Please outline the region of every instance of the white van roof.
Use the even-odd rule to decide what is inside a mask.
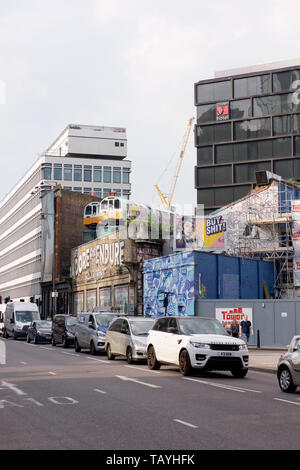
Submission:
[[[36,303],[26,302],[10,302],[6,305],[11,305],[13,306],[13,310],[30,311],[38,311],[38,307]]]

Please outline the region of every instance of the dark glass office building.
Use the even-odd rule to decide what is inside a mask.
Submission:
[[[197,203],[205,205],[205,213],[210,212],[242,197],[249,192],[256,182],[256,171],[268,170],[281,176],[285,179],[300,179],[300,60],[298,66],[270,68],[256,72],[251,69],[251,73],[227,74],[211,80],[200,81],[195,84],[195,104],[197,111],[197,121],[195,127],[195,145],[197,149],[197,165],[195,169],[195,186],[197,190]]]

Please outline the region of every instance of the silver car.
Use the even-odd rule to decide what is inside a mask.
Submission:
[[[291,393],[295,392],[298,386],[300,386],[300,334],[293,337],[288,350],[285,354],[283,354],[279,360],[277,368],[277,376],[280,387],[282,391],[287,393]]]
[[[90,353],[94,355],[98,352],[105,352],[105,338],[107,329],[110,324],[118,314],[109,312],[89,312],[78,314],[77,321],[75,328],[75,351],[78,352],[85,348],[90,350]]]
[[[147,345],[147,338],[148,332],[152,327],[154,323],[154,320],[150,318],[140,317],[119,317],[112,322],[107,331],[105,342],[105,349],[109,360],[113,360],[118,355],[126,356],[128,364],[138,360],[147,360],[147,353],[146,349]]]

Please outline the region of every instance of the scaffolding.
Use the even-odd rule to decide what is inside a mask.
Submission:
[[[226,251],[230,254],[247,258],[258,259],[273,263],[274,280],[273,287],[273,293],[268,293],[265,285],[265,296],[279,298],[295,298],[295,289],[293,273],[294,251],[292,235],[293,221],[291,209],[291,201],[300,198],[300,191],[287,182],[272,181],[270,185],[258,187],[244,198],[237,202],[232,204],[225,209],[224,217],[226,217],[227,229],[227,236]]]

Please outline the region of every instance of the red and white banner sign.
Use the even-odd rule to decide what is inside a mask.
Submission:
[[[232,323],[233,319],[236,319],[238,323],[239,323],[247,318],[252,324],[253,322],[253,313],[252,308],[234,307],[227,307],[223,308],[216,308],[216,319],[220,321],[225,328],[230,327],[231,323]]]

